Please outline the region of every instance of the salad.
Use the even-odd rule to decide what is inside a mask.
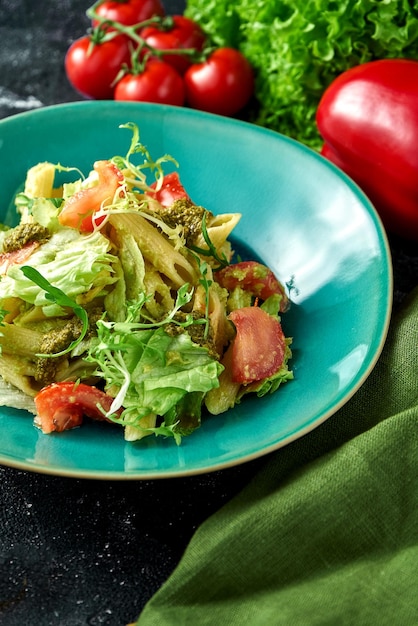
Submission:
[[[59,432],[80,426],[85,417],[123,426],[125,440],[134,441],[151,434],[173,437],[177,443],[200,426],[203,413],[219,414],[231,408],[250,392],[262,397],[293,377],[288,365],[291,340],[284,335],[280,318],[290,305],[285,290],[269,268],[257,261],[235,260],[229,237],[242,215],[235,213],[214,214],[194,203],[180,181],[175,160],[167,154],[155,160],[140,140],[139,128],[131,122],[120,126],[132,135],[127,155],[96,161],[87,177],[75,168],[47,162],[36,164],[27,172],[24,190],[16,195],[15,204],[19,222],[16,227],[3,226],[0,233],[0,404],[32,411],[35,425],[45,433]],[[59,186],[56,181],[62,176],[72,179]]]

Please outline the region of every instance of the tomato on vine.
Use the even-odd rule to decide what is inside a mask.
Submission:
[[[182,106],[185,100],[184,83],[181,76],[172,66],[165,62],[155,59],[149,59],[141,69],[126,74],[117,82],[114,93],[114,100],[153,102],[155,103],[168,104]]]
[[[99,0],[86,12],[94,27],[90,35],[81,38],[70,46],[65,59],[65,67],[68,79],[75,89],[87,98],[144,101],[181,106],[185,104],[196,109],[227,116],[235,115],[244,108],[253,94],[254,84],[253,69],[243,54],[234,48],[225,47],[208,50],[208,43],[205,32],[197,22],[183,15],[165,16],[160,0]]]
[[[96,34],[83,36],[72,43],[65,56],[65,69],[68,80],[76,90],[87,98],[98,99],[112,99],[114,88],[113,84],[122,66],[129,65],[131,56],[128,38],[123,35],[118,35],[110,39],[101,39],[100,29]]]
[[[159,24],[146,27],[140,31],[140,35],[148,45],[158,51],[169,50],[168,54],[162,53],[161,57],[166,62],[170,64],[183,74],[191,64],[191,55],[186,55],[186,53],[175,54],[171,54],[172,51],[179,50],[185,50],[198,51],[202,51],[207,37],[198,23],[186,17],[179,15],[175,15]]]
[[[186,91],[186,102],[191,107],[213,113],[229,116],[235,115],[247,104],[253,94],[254,82],[253,70],[248,61],[242,53],[233,48],[224,47],[216,49],[201,63],[192,64],[187,70],[184,76]]]
[[[107,0],[96,3],[91,9],[101,19],[114,21],[124,25],[131,26],[146,20],[154,16],[164,16],[165,12],[164,8],[160,0]],[[93,20],[93,27],[99,23],[98,20]]]

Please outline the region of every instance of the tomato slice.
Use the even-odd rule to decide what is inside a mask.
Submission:
[[[163,207],[170,207],[176,200],[184,198],[190,199],[184,187],[181,182],[177,172],[172,172],[172,173],[165,175],[163,179],[161,188],[155,192],[149,192],[146,194],[156,199]],[[154,189],[158,183],[154,183],[150,186]]]
[[[31,241],[19,249],[7,252],[1,253],[0,256],[0,275],[5,275],[10,267],[14,265],[21,265],[26,262],[34,251],[40,245],[38,241]]]
[[[99,220],[93,222],[93,214],[100,209],[103,204],[111,202],[118,188],[123,182],[124,178],[122,172],[112,163],[108,161],[98,161],[94,163],[94,169],[97,173],[99,178],[99,184],[96,186],[80,190],[66,200],[59,216],[59,222],[63,225],[79,229],[82,232],[92,232],[95,225],[99,225]]]
[[[109,411],[113,401],[112,397],[95,387],[82,383],[64,382],[50,384],[42,389],[34,398],[37,411],[37,417],[36,422],[44,433],[60,432],[80,426],[84,416],[99,420],[106,420],[104,413]]]
[[[232,381],[244,384],[262,380],[271,376],[277,372],[283,363],[286,349],[285,336],[279,321],[258,307],[244,307],[230,313],[229,318],[234,324],[236,329],[236,335],[232,344]]]
[[[239,287],[255,296],[265,300],[269,297],[276,294],[282,296],[280,307],[280,311],[283,312],[288,309],[289,301],[283,286],[268,267],[256,261],[245,261],[230,265],[216,272],[215,277],[216,281],[223,287],[230,291]]]

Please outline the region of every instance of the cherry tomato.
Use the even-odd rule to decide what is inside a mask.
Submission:
[[[231,312],[229,318],[234,323],[237,333],[232,344],[232,381],[243,384],[247,384],[267,378],[276,373],[283,363],[286,347],[285,337],[279,321],[259,307],[245,307]]]
[[[136,74],[127,74],[117,83],[114,94],[114,100],[142,101],[182,106],[185,100],[184,85],[182,78],[178,72],[170,65],[162,61],[152,59],[147,62],[143,72]]]
[[[205,35],[199,24],[188,18],[180,15],[176,15],[172,17],[173,24],[171,28],[167,28],[156,26],[152,26],[146,27],[141,31],[140,35],[149,45],[158,50],[195,49],[198,51],[202,50],[206,39]],[[165,62],[172,64],[182,75],[192,63],[189,56],[178,54],[167,54],[162,56]]]
[[[93,386],[82,383],[65,382],[51,384],[43,388],[34,398],[37,414],[36,422],[44,433],[59,432],[80,426],[84,416],[99,420],[106,420],[105,413],[110,410],[113,400],[111,396]]]
[[[123,64],[129,65],[131,53],[129,47],[129,41],[124,35],[120,35],[104,43],[93,43],[89,36],[84,36],[75,41],[68,50],[65,57],[65,67],[67,78],[74,88],[85,97],[93,99],[112,99],[114,89],[112,85]]]
[[[281,312],[286,311],[289,305],[289,301],[282,285],[268,267],[256,261],[244,261],[230,265],[216,272],[215,276],[218,283],[223,287],[230,291],[237,287],[239,287],[255,296],[264,300],[273,295],[280,295],[282,298],[280,305]]]
[[[99,181],[98,185],[78,191],[67,199],[58,218],[61,225],[77,228],[82,232],[92,232],[94,227],[93,220],[93,215],[103,204],[112,202],[119,186],[124,180],[121,171],[112,163],[108,161],[98,161],[94,163],[94,170],[98,173]],[[95,224],[98,225],[103,220],[98,219]]]
[[[160,189],[156,193],[148,192],[148,195],[155,198],[163,207],[170,207],[176,200],[184,198],[189,199],[188,195],[180,181],[179,176],[177,172],[172,172],[172,173],[165,175]],[[155,188],[157,183],[154,183],[151,187]]]
[[[105,19],[115,21],[128,26],[136,24],[148,19],[156,15],[164,17],[165,13],[162,3],[158,0],[119,0],[117,1],[103,1],[96,9],[96,14]],[[93,26],[99,24],[98,20],[93,20]]]
[[[193,108],[213,113],[230,116],[235,115],[247,104],[253,92],[254,80],[252,68],[246,58],[236,49],[224,47],[214,50],[204,62],[191,65],[184,75],[186,90],[186,102]]]

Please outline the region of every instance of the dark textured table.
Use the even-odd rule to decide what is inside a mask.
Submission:
[[[29,473],[10,468],[0,467],[0,625],[5,626],[83,626],[122,626],[137,617],[145,603],[169,575],[178,562],[196,527],[234,495],[254,474],[264,461],[261,459],[235,468],[194,477],[154,481],[120,482],[81,480]],[[82,99],[66,81],[63,65],[65,52],[72,41],[85,33],[89,23],[84,13],[91,3],[87,0],[57,0],[46,2],[32,2],[28,0],[0,0],[0,118],[41,106]],[[403,298],[418,282],[418,258],[416,244],[391,237],[395,279],[395,306],[399,306]],[[165,1],[167,13],[174,14],[183,12],[184,2]]]

